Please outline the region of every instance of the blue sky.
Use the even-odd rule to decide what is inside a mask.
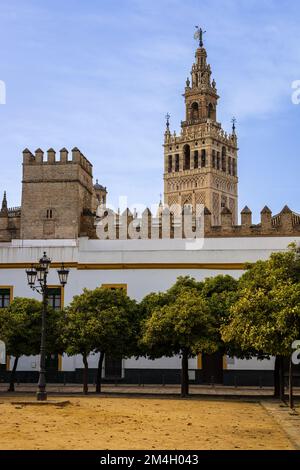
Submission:
[[[0,105],[0,191],[7,190],[9,206],[19,205],[21,199],[22,151],[26,146],[33,151],[40,146],[43,150],[78,147],[94,165],[94,177],[108,187],[110,201],[116,204],[119,195],[127,195],[129,205],[154,204],[163,190],[163,137],[166,111],[171,114],[171,129],[179,131],[184,112],[183,92],[186,78],[189,74],[197,45],[193,38],[195,24],[206,28],[205,44],[220,96],[218,118],[226,130],[230,130],[230,119],[236,115],[239,140],[239,193],[240,209],[246,204],[252,209],[256,221],[265,203],[276,213],[286,204],[300,213],[299,192],[299,148],[300,106],[292,104],[292,82],[300,79],[300,5],[296,0],[131,0],[0,0],[0,34],[1,48],[0,79],[6,83],[6,105]]]

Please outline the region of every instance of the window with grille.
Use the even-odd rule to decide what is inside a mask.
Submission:
[[[8,307],[10,303],[11,293],[9,288],[0,288],[0,308],[4,308]]]
[[[52,209],[48,209],[46,214],[46,218],[48,219],[52,219],[53,217],[53,211]]]
[[[48,288],[48,302],[51,307],[56,310],[60,310],[62,307],[62,301],[61,288],[59,287],[55,288]]]

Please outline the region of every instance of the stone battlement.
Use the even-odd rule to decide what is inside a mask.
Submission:
[[[57,158],[55,150],[51,148],[47,150],[47,156],[45,157],[44,151],[38,147],[34,154],[27,148],[23,151],[23,165],[59,165],[66,164],[70,165],[74,164],[78,164],[88,173],[92,176],[92,170],[93,166],[85,156],[81,152],[76,146],[72,150],[72,155],[70,160],[69,157],[69,153],[66,148],[62,148],[59,153],[59,158]]]
[[[197,233],[196,238],[202,237],[209,238],[251,237],[300,236],[300,214],[291,211],[286,205],[279,214],[272,216],[271,210],[266,206],[261,212],[261,219],[259,224],[252,224],[252,213],[248,207],[245,207],[241,213],[241,225],[234,225],[232,221],[232,212],[227,208],[223,208],[221,215],[221,225],[212,225],[212,216],[210,211],[206,207],[199,218],[192,213],[185,209],[182,214],[176,217],[168,208],[163,209],[162,206],[159,214],[153,215],[149,209],[146,209],[140,217],[133,213],[128,209],[121,214],[110,211],[106,211],[103,218],[97,218],[97,223],[101,225],[94,238],[107,239],[137,239],[158,238],[156,239],[188,238],[192,233]],[[187,224],[192,226],[185,232]]]

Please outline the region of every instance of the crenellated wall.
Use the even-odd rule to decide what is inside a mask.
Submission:
[[[121,214],[110,211],[106,211],[104,217],[97,219],[98,229],[91,238],[99,238],[103,240],[114,239],[145,239],[149,238],[156,239],[192,238],[195,234],[195,238],[260,237],[281,237],[300,236],[300,215],[291,211],[286,205],[281,212],[273,217],[269,207],[265,207],[261,212],[261,220],[259,224],[252,224],[252,212],[246,207],[241,213],[241,225],[234,225],[232,222],[232,212],[227,208],[223,209],[221,215],[221,225],[212,225],[212,214],[206,207],[201,216],[197,217],[186,210],[181,215],[176,217],[166,208],[162,208],[158,214],[154,215],[147,208],[139,218],[128,209]],[[187,227],[190,223],[191,227]]]

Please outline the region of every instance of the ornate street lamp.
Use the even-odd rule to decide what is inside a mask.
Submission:
[[[45,365],[46,355],[46,317],[48,302],[48,292],[47,277],[51,263],[51,259],[47,257],[46,251],[43,255],[38,264],[26,270],[28,284],[32,290],[36,291],[41,294],[43,299],[42,322],[41,337],[40,360],[40,365],[38,387],[37,400],[42,401],[47,400],[46,383],[46,379],[45,375],[46,371]],[[67,284],[69,270],[64,267],[62,263],[61,269],[57,270],[60,283],[63,287]]]
[[[61,268],[58,270],[57,271],[59,277],[60,283],[63,287],[67,284],[68,277],[69,273],[69,270],[65,268],[64,264],[62,264]]]

